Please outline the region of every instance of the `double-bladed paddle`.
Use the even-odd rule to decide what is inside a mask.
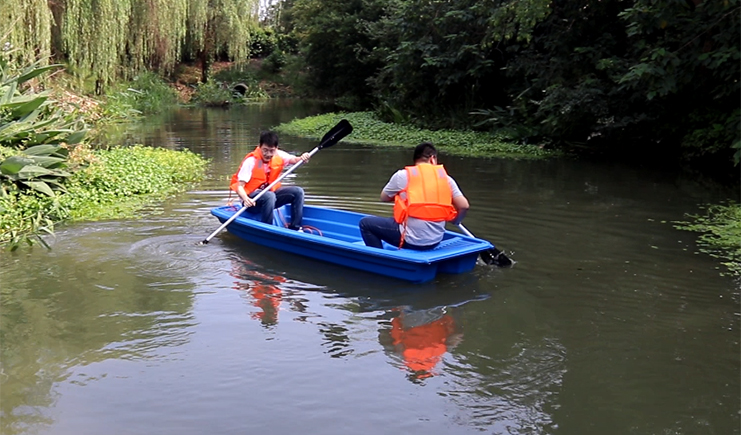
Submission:
[[[310,157],[322,149],[330,147],[334,145],[353,131],[353,127],[347,120],[343,119],[334,127],[322,137],[319,145],[309,152]],[[298,161],[271,183],[252,199],[255,201],[277,184],[286,176],[303,164],[303,161]],[[233,215],[205,239],[199,244],[206,244],[221,231],[225,228],[248,208],[244,206]]]
[[[501,251],[494,247],[480,253],[480,257],[485,264],[489,265],[493,264],[500,267],[507,267],[513,265],[513,261],[509,258]],[[458,226],[467,236],[471,237],[475,237],[472,233],[465,228],[462,224],[458,224]]]

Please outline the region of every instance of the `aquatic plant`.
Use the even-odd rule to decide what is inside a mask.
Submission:
[[[64,183],[65,191],[49,196],[33,190],[22,191],[15,189],[0,197],[0,244],[16,250],[24,241],[30,245],[37,241],[48,247],[41,235],[52,235],[55,225],[67,221],[93,220],[135,217],[137,212],[149,204],[184,190],[192,183],[202,179],[207,161],[190,151],[179,151],[141,146],[112,148],[108,150],[89,151],[83,158],[87,163],[67,178]]]
[[[134,212],[153,201],[158,201],[183,190],[189,185],[202,179],[207,161],[188,150],[177,151],[138,145],[133,147],[119,147],[95,152],[96,160],[82,170],[77,172],[68,180],[67,187],[68,193],[60,198],[60,203],[68,212],[67,218],[73,220],[95,220],[115,218],[130,218],[135,216]]]
[[[449,130],[426,130],[409,125],[383,122],[372,112],[351,112],[349,113],[331,113],[299,119],[279,125],[275,129],[284,134],[314,138],[321,138],[324,133],[341,119],[348,119],[354,128],[353,133],[344,140],[348,143],[359,143],[383,146],[414,146],[426,141],[433,143],[440,150],[451,155],[474,156],[502,156],[520,158],[540,158],[559,155],[555,152],[532,145],[525,145],[508,142],[499,136],[484,132]]]
[[[731,203],[726,205],[720,204],[706,206],[706,215],[687,215],[693,222],[681,221],[674,222],[674,227],[681,230],[692,231],[702,233],[698,238],[699,251],[722,260],[721,263],[728,268],[729,274],[741,277],[741,204]]]

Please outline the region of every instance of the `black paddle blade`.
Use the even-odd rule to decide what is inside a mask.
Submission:
[[[496,248],[493,248],[486,251],[480,252],[480,257],[485,264],[490,265],[495,265],[501,267],[508,267],[513,265],[513,261],[507,257],[504,253]]]
[[[320,149],[331,147],[337,143],[342,139],[348,135],[353,131],[353,127],[347,120],[343,119],[339,123],[323,136],[318,147]]]

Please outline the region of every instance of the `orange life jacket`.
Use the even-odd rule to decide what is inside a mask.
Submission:
[[[447,174],[442,165],[434,165],[427,163],[424,163],[406,167],[408,182],[406,188],[395,196],[394,217],[397,223],[405,224],[409,216],[423,220],[437,222],[453,220],[458,213],[452,203],[452,193],[449,183]],[[402,198],[404,191],[407,198]]]
[[[236,173],[232,176],[230,184],[230,189],[236,192],[239,184],[238,175],[246,160],[250,157],[254,157],[256,161],[252,171],[251,177],[244,187],[244,189],[248,195],[257,189],[265,187],[277,179],[280,175],[284,166],[284,161],[276,152],[266,166],[263,160],[263,156],[258,146],[255,150],[245,156]],[[278,183],[270,189],[273,191],[280,187],[281,183]],[[269,170],[269,176],[266,174]]]

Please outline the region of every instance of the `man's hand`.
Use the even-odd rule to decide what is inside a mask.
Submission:
[[[248,208],[252,207],[256,205],[256,203],[252,198],[248,197],[245,199],[246,198],[241,199],[243,200],[243,205]]]
[[[306,152],[307,153],[304,153],[299,157],[302,162],[306,163],[310,160],[311,156],[310,153]]]

